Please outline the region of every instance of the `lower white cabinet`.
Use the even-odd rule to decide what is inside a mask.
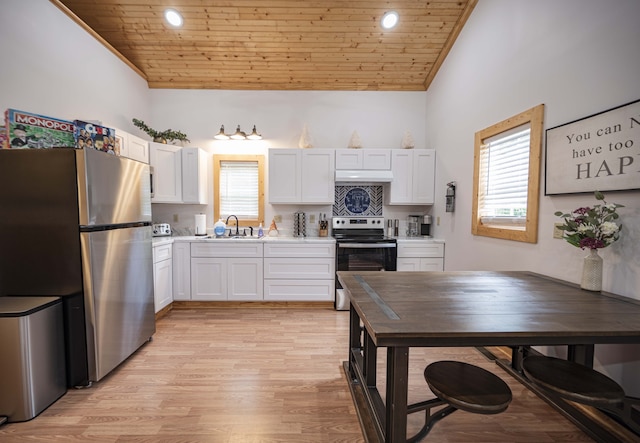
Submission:
[[[256,242],[240,241],[236,243],[191,243],[191,250],[190,270],[191,278],[191,300],[210,301],[256,301],[263,300],[263,244]]]
[[[173,242],[173,296],[174,300],[178,301],[191,300],[191,261],[190,242]]]
[[[173,302],[173,280],[172,257],[172,244],[163,244],[165,245],[153,246],[154,293],[155,311],[156,313]]]
[[[327,242],[315,244],[306,243],[302,244],[289,243],[273,244],[265,244],[264,253],[264,300],[271,301],[334,301],[335,295],[335,244]]]
[[[398,239],[397,264],[397,271],[444,271],[444,243],[436,243],[430,240],[410,239],[411,240]]]

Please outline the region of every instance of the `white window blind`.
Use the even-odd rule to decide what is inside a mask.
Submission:
[[[478,200],[478,207],[479,215],[483,224],[492,224],[525,225],[526,220],[530,142],[530,124],[526,124],[484,140],[480,150],[480,182]]]
[[[249,219],[256,220],[259,216],[259,173],[258,162],[248,161],[221,161],[219,182],[220,216],[224,218],[230,215],[236,215],[240,220],[245,219]]]

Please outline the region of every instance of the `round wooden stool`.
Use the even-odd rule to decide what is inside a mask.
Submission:
[[[418,433],[407,439],[407,442],[417,442],[426,436],[436,422],[459,409],[468,412],[482,414],[496,414],[506,410],[512,399],[512,394],[510,389],[504,381],[492,373],[479,367],[466,363],[454,361],[438,361],[427,366],[424,372],[424,376],[428,385],[437,398],[425,401],[408,406],[408,414],[424,410],[426,415],[424,425]],[[430,409],[444,405],[444,407],[432,414]]]
[[[457,409],[480,414],[496,414],[505,411],[513,398],[510,388],[502,379],[490,372],[477,366],[457,361],[438,361],[427,366],[424,372],[425,380],[434,394]]]
[[[533,383],[562,397],[576,402],[598,407],[611,406],[624,402],[625,394],[623,388],[613,380],[598,371],[577,363],[552,357],[540,356],[528,356],[523,361],[523,369],[525,374]]]

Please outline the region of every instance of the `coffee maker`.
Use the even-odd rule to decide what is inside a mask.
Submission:
[[[430,236],[430,232],[432,220],[432,217],[429,215],[425,215],[423,216],[422,217],[422,221],[420,225],[420,235],[423,236]]]

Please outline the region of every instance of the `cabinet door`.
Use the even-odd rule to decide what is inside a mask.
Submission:
[[[271,204],[278,203],[299,203],[301,200],[301,154],[300,150],[286,149],[269,149],[269,180],[268,184],[269,188],[269,201]]]
[[[389,189],[389,204],[408,204],[412,202],[413,182],[412,184],[413,168],[412,163],[413,159],[412,150],[393,150],[391,156],[391,167],[393,175],[393,180],[390,184]]]
[[[355,149],[339,149],[335,151],[335,170],[349,170],[362,169],[363,165],[363,151]]]
[[[362,169],[367,170],[387,170],[391,169],[391,149],[371,149],[369,150],[363,150]]]
[[[172,291],[173,287],[172,278],[172,259],[164,260],[154,263],[154,291],[155,313],[159,312],[163,308],[169,305],[173,300]]]
[[[263,300],[263,260],[260,258],[234,258],[232,259],[227,259],[228,281],[228,300],[243,301],[252,301]]]
[[[294,280],[268,279],[264,281],[264,299],[268,301],[326,301],[333,302],[335,298],[335,279],[323,280]]]
[[[131,134],[128,134],[126,138],[127,152],[127,156],[132,159],[145,163],[149,163],[149,142],[141,138]]]
[[[182,199],[183,203],[200,204],[207,204],[207,155],[201,148],[182,148],[181,152],[182,162]]]
[[[435,195],[435,151],[431,149],[413,150],[413,196],[412,203],[419,204],[433,204]]]
[[[220,301],[227,300],[227,259],[221,258],[191,258],[191,300],[212,301]]]
[[[173,243],[173,290],[174,300],[191,300],[191,270],[190,243],[181,243]]]
[[[444,271],[444,262],[443,258],[420,258],[420,271]]]
[[[182,200],[182,166],[180,150],[182,148],[176,146],[152,142],[150,144],[150,163],[153,168],[154,192],[153,203],[180,203]]]
[[[404,271],[415,272],[420,270],[420,258],[414,258],[416,257],[408,258],[403,258],[397,257],[397,271]]]
[[[301,203],[328,204],[333,204],[335,200],[335,151],[327,149],[311,149],[302,152],[301,183]]]

